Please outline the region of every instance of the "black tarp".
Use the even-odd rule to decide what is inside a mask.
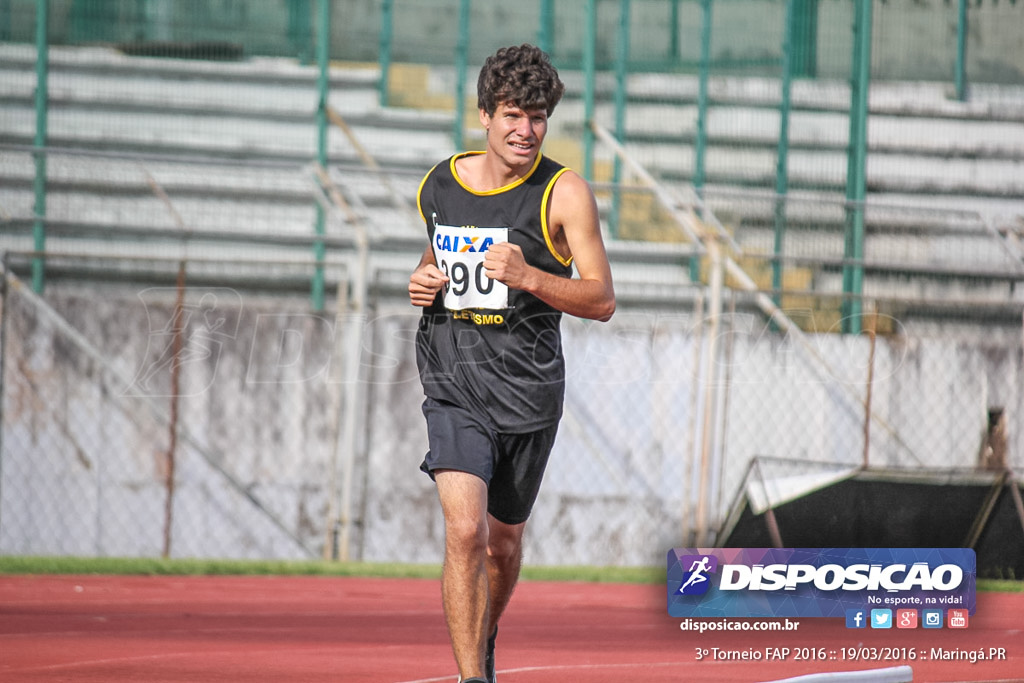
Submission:
[[[1010,486],[1021,492],[1021,482],[999,472],[932,472],[862,469],[835,483],[797,495],[767,509],[751,497],[749,481],[743,488],[717,543],[720,547],[773,547],[772,515],[783,547],[975,547],[979,577],[1024,580],[1024,527]]]

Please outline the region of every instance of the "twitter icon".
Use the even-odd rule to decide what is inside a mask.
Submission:
[[[888,629],[892,628],[892,611],[889,609],[871,609],[871,627],[878,629]]]

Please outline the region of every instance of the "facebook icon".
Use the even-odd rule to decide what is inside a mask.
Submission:
[[[862,609],[846,609],[846,628],[866,628],[866,611]]]

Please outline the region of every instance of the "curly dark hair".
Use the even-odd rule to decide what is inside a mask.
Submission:
[[[501,48],[486,60],[479,74],[477,86],[478,108],[492,116],[499,104],[508,103],[524,110],[545,109],[550,117],[564,92],[564,86],[547,54],[535,46],[525,44]]]

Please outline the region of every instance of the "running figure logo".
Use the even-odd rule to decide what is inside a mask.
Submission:
[[[700,595],[706,593],[710,585],[709,575],[717,570],[717,558],[712,555],[695,555],[680,557],[680,567],[689,567],[677,594],[686,595]]]

